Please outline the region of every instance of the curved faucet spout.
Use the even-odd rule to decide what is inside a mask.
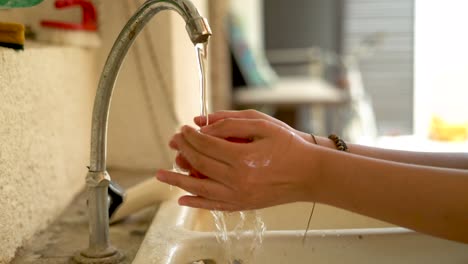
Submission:
[[[116,79],[124,59],[128,51],[138,34],[152,17],[160,11],[165,10],[173,10],[179,13],[184,19],[186,23],[186,28],[190,38],[194,44],[206,42],[211,34],[211,30],[205,18],[201,17],[198,11],[190,1],[186,0],[148,0],[139,9],[135,14],[128,22],[116,40],[104,67],[98,87],[93,110],[90,170],[96,172],[104,171],[106,167],[106,152],[107,122],[111,98]]]
[[[90,165],[88,174],[86,179],[88,192],[89,230],[90,234],[89,243],[89,248],[75,256],[75,260],[84,263],[92,263],[88,260],[105,259],[106,263],[118,262],[122,255],[110,246],[109,237],[109,227],[108,198],[107,194],[110,178],[106,171],[107,132],[109,111],[112,94],[119,70],[128,51],[139,33],[154,15],[163,10],[174,10],[182,16],[186,23],[186,29],[191,40],[194,44],[207,42],[211,34],[210,28],[206,19],[201,16],[193,4],[188,0],[148,0],[142,5],[127,23],[115,41],[104,67],[97,90],[94,105],[92,120]]]

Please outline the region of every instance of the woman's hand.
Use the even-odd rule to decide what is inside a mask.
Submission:
[[[224,119],[234,118],[247,119],[253,119],[269,121],[294,133],[305,140],[311,143],[311,138],[310,134],[297,130],[291,127],[285,123],[279,120],[261,112],[251,109],[247,110],[235,111],[224,110],[209,114],[208,121],[209,119],[208,126]],[[189,172],[189,171],[193,170],[190,164],[185,160],[183,156],[178,153],[175,161],[177,165],[181,170]],[[205,116],[198,116],[194,118],[194,122],[200,127],[206,126],[207,124]]]
[[[209,125],[201,128],[201,133],[188,126],[183,127],[181,133],[176,134],[170,142],[171,147],[179,151],[177,162],[179,166],[187,170],[194,169],[207,176],[207,179],[199,179],[170,171],[159,171],[157,177],[161,181],[177,186],[193,194],[193,196],[182,196],[178,202],[182,205],[200,208],[232,211],[256,209],[284,203],[299,201],[313,200],[314,188],[319,177],[317,146],[307,142],[284,126],[262,119],[227,118],[214,121]],[[251,143],[235,143],[224,140],[229,137],[236,138],[251,139]]]

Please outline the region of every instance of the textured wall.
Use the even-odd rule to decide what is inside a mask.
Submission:
[[[94,53],[78,48],[27,47],[25,52],[16,52],[0,48],[0,263],[6,263],[22,243],[53,220],[65,207],[83,186],[89,159],[89,143],[91,114],[97,80],[108,53],[116,37],[141,0],[128,0],[116,1],[104,0],[99,2],[102,47]],[[193,116],[199,113],[199,90],[194,48],[187,36],[183,21],[177,14],[166,12],[155,18],[140,36],[128,55],[117,82],[110,113],[108,159],[108,167],[138,170],[154,170],[158,168],[171,166],[173,153],[167,146],[168,140],[181,123],[190,123]],[[51,13],[53,1],[47,0],[41,5],[34,8],[15,11],[0,11],[3,20],[24,22],[34,26],[42,18],[59,18],[56,12]],[[202,14],[207,15],[206,0],[195,0],[195,4],[201,8]],[[73,21],[79,19],[79,13],[72,9],[65,20]]]
[[[23,53],[0,48],[0,230],[0,263],[5,263],[13,256],[16,249],[25,240],[52,221],[65,207],[83,186],[88,161],[89,145],[90,117],[95,84],[94,58],[91,52],[75,48],[29,48]]]

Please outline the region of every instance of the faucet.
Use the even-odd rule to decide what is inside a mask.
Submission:
[[[191,40],[194,44],[207,42],[212,33],[207,21],[189,0],[147,0],[129,20],[117,38],[104,66],[96,93],[92,117],[91,143],[90,164],[86,180],[88,199],[89,225],[89,247],[75,255],[74,260],[79,263],[119,263],[123,258],[123,254],[111,246],[109,236],[108,188],[111,179],[106,169],[107,134],[109,109],[114,86],[123,61],[129,49],[139,33],[153,16],[164,10],[174,10],[182,16],[186,23],[186,29]]]

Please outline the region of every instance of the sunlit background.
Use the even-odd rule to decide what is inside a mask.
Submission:
[[[239,75],[234,69],[234,86],[247,86],[255,98],[254,89],[269,87],[271,96],[279,90],[294,86],[289,93],[275,98],[276,102],[257,100],[255,105],[249,105],[271,114],[303,130],[319,134],[340,133],[350,141],[385,147],[442,151],[462,151],[467,149],[466,141],[468,137],[468,108],[464,106],[468,93],[468,37],[464,29],[468,19],[464,13],[468,6],[467,1],[457,0],[444,1],[428,0],[381,0],[377,1],[355,0],[270,0],[264,1],[237,0],[231,2],[232,12],[243,35],[235,37],[233,50],[234,64],[241,64]],[[303,95],[308,99],[284,102],[295,95],[301,97],[301,92],[319,89],[310,82],[300,83],[305,87],[297,88],[293,80],[316,79],[326,82],[327,87],[346,94],[347,98],[331,103],[317,95],[316,99]],[[242,61],[236,53],[236,41],[242,36],[252,55],[258,69],[254,72],[263,77],[263,83],[259,84],[242,74]],[[247,107],[242,101],[249,101],[244,89],[234,88],[234,104],[240,108]]]

